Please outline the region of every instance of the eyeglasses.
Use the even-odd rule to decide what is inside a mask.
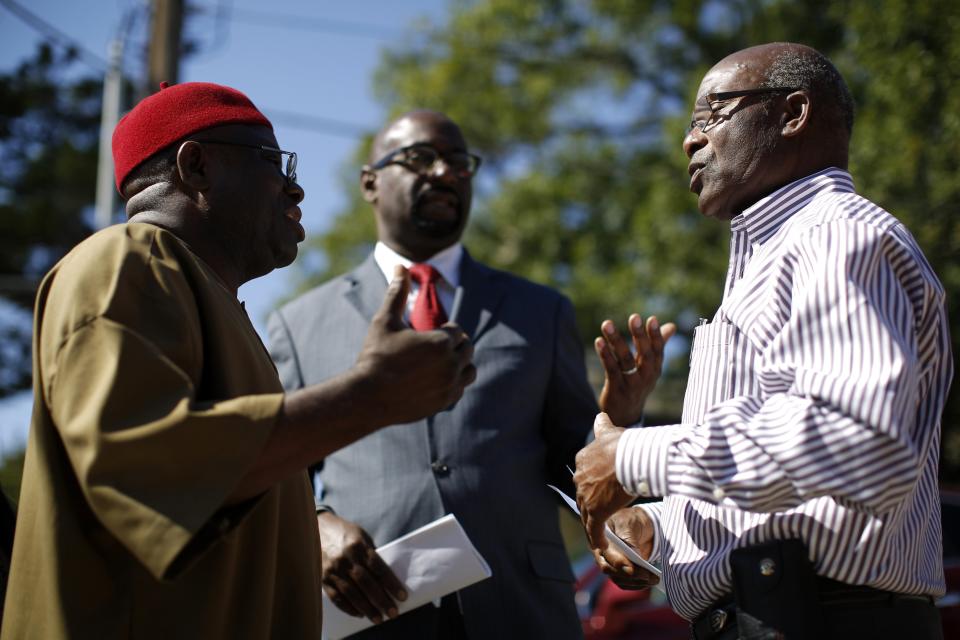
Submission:
[[[708,118],[704,119],[693,118],[685,134],[689,135],[695,128],[704,133],[708,126],[717,122],[716,118],[718,110],[722,104],[730,100],[740,97],[765,94],[798,91],[798,88],[786,87],[771,87],[767,88],[758,88],[721,92],[707,93],[699,99],[696,103],[705,102],[710,110]]]
[[[210,144],[217,144],[244,147],[256,149],[270,153],[278,154],[283,159],[285,158],[283,173],[288,183],[295,183],[297,180],[296,167],[297,169],[297,153],[283,150],[277,148],[264,145],[259,145],[235,142],[212,140],[198,140],[198,142]]]
[[[461,178],[471,178],[478,170],[482,160],[479,156],[463,151],[459,151],[443,154],[431,145],[418,143],[393,150],[371,165],[364,166],[365,170],[373,171],[382,169],[390,165],[396,164],[404,167],[422,176],[427,176],[435,171],[440,160]]]

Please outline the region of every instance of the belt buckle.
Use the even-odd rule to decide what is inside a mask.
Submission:
[[[709,613],[709,621],[711,628],[714,632],[719,632],[725,628],[728,617],[728,613],[723,609],[716,609]]]

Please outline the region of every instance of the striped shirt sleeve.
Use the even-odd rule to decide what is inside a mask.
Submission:
[[[763,285],[734,300],[726,312],[761,353],[757,374],[762,396],[735,396],[710,408],[699,424],[630,430],[621,440],[617,453],[617,475],[627,490],[640,495],[677,495],[756,512],[782,511],[824,494],[861,511],[880,512],[894,507],[916,485],[924,434],[917,433],[915,400],[924,371],[920,370],[914,322],[920,311],[911,309],[909,287],[923,285],[905,280],[902,265],[914,263],[896,239],[869,225],[840,220],[808,228],[779,252],[776,278],[757,280]]]

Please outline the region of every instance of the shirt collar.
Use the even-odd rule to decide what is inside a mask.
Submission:
[[[434,267],[451,287],[455,288],[459,286],[460,265],[464,251],[462,243],[458,242],[429,258],[426,263]],[[377,241],[374,251],[374,258],[388,282],[392,281],[394,268],[397,264],[408,268],[412,265],[412,261],[399,254],[382,242]]]
[[[848,172],[835,167],[829,167],[784,186],[755,203],[731,220],[731,229],[735,232],[745,232],[752,244],[757,243],[762,244],[781,228],[784,223],[798,211],[809,203],[816,195],[826,192],[855,192],[852,178]]]

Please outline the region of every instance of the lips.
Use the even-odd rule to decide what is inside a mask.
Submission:
[[[693,163],[693,162],[688,165],[688,172],[690,176],[689,190],[699,195],[699,193],[702,188],[701,174],[705,166],[703,163]]]
[[[419,217],[439,222],[454,222],[460,217],[460,198],[455,192],[445,189],[432,188],[421,193],[416,200],[416,212]]]
[[[302,218],[302,212],[298,206],[295,206],[286,210],[284,216],[291,224],[295,226],[298,236],[298,242],[302,242],[305,238],[305,230],[300,222]]]

